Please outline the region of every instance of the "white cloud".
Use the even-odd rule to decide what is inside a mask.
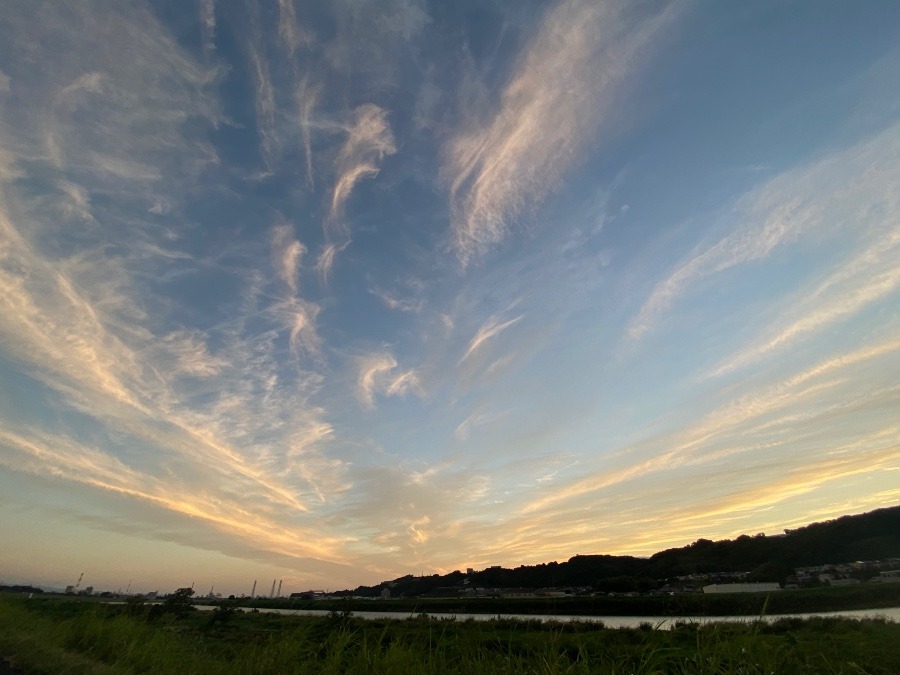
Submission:
[[[340,245],[331,243],[323,245],[316,262],[316,269],[323,281],[327,281],[334,264],[337,254],[344,250],[348,244],[345,243]]]
[[[262,42],[261,35],[247,43],[248,57],[251,67],[251,73],[255,87],[255,94],[254,98],[256,111],[257,127],[260,138],[262,157],[267,166],[273,162],[275,155],[279,148],[279,139],[276,127],[276,112],[275,87],[270,73],[268,61],[264,52],[265,46]]]
[[[895,292],[900,286],[900,228],[897,227],[858,255],[843,264],[820,284],[812,293],[805,293],[796,303],[796,308],[789,311],[787,320],[778,321],[769,331],[770,335],[732,355],[714,370],[713,376],[718,376],[741,369],[801,339],[806,339],[834,324],[846,320]],[[895,222],[900,215],[900,211],[885,216],[886,221]]]
[[[512,319],[505,321],[501,321],[499,317],[495,316],[488,319],[478,330],[470,342],[465,353],[459,361],[460,365],[480,348],[485,341],[492,339],[511,326],[517,323],[524,318],[524,315],[520,315]]]
[[[290,330],[290,336],[289,343],[292,351],[297,352],[302,348],[306,353],[315,356],[320,353],[321,341],[318,335],[316,325],[316,318],[320,310],[317,304],[298,298],[291,298],[280,306],[280,310],[284,312],[287,317]]]
[[[63,180],[58,182],[58,187],[65,197],[59,200],[61,215],[66,219],[76,219],[88,222],[95,222],[91,210],[90,197],[86,190],[80,186],[71,182]]]
[[[390,353],[377,353],[360,357],[357,361],[359,371],[357,381],[357,397],[367,408],[373,408],[375,403],[375,396],[379,394],[387,396],[403,396],[410,392],[421,396],[423,392],[419,376],[415,370],[408,370],[394,373],[398,366],[396,359]]]
[[[627,331],[632,339],[639,339],[653,328],[675,301],[701,280],[742,264],[765,259],[775,249],[814,233],[820,236],[845,228],[878,232],[898,214],[896,185],[900,184],[900,164],[896,159],[900,152],[900,127],[895,126],[846,150],[835,153],[811,165],[781,174],[739,200],[734,209],[736,225],[732,232],[680,265],[672,274],[657,284]]]
[[[312,36],[300,26],[296,14],[294,0],[278,0],[278,35],[290,59],[294,58],[296,51],[302,46],[310,47],[313,41]]]
[[[216,18],[216,13],[215,0],[199,0],[200,24],[204,49],[210,51],[214,49],[214,43],[217,23]]]
[[[500,107],[486,124],[461,130],[447,146],[444,173],[449,183],[453,212],[453,233],[456,250],[464,263],[472,256],[501,241],[517,217],[540,202],[555,186],[592,140],[598,125],[608,117],[621,97],[621,87],[647,55],[663,29],[674,20],[676,5],[670,5],[653,16],[641,16],[634,4],[623,0],[601,3],[586,0],[565,0],[548,11],[536,36],[518,60],[516,68],[500,95]]]
[[[347,129],[347,136],[335,162],[336,180],[332,192],[329,216],[330,223],[342,230],[344,226],[342,220],[345,205],[354,187],[361,180],[378,174],[378,164],[384,156],[396,153],[395,141],[387,119],[387,111],[373,104],[366,104],[354,109],[352,121]]]
[[[328,215],[325,222],[325,233],[327,241],[317,261],[317,267],[323,279],[327,279],[333,266],[336,255],[349,245],[350,235],[345,218],[345,206],[356,184],[361,180],[375,176],[379,171],[379,162],[386,156],[396,152],[394,137],[387,120],[387,111],[373,104],[366,104],[356,108],[352,114],[352,119],[346,128],[346,137],[335,161],[335,182],[332,189]]]
[[[207,135],[222,119],[215,95],[216,71],[200,64],[184,50],[150,11],[124,3],[76,2],[42,8],[39,20],[23,6],[0,5],[0,22],[11,31],[0,52],[29,53],[30,58],[16,61],[13,78],[29,82],[0,125],[0,345],[4,366],[26,374],[53,408],[67,412],[40,429],[20,426],[16,401],[0,401],[0,460],[6,469],[80,484],[139,503],[132,517],[147,524],[173,513],[191,523],[186,543],[247,555],[340,558],[345,536],[326,532],[310,512],[310,503],[330,503],[348,487],[346,462],[328,453],[333,433],[324,410],[310,401],[322,384],[322,376],[285,357],[290,352],[320,354],[322,344],[315,327],[319,306],[298,296],[302,245],[287,229],[273,231],[273,266],[289,292],[274,299],[269,293],[270,266],[264,243],[250,242],[253,256],[233,256],[228,265],[195,251],[179,229],[186,201],[207,199],[207,174],[218,162]],[[189,327],[176,281],[183,275],[245,289],[245,297],[217,296],[224,306],[194,306]],[[19,179],[52,187],[34,198]],[[149,537],[167,536],[149,526]],[[212,545],[205,533],[216,532]]]
[[[304,77],[295,88],[295,99],[297,122],[300,127],[301,139],[304,151],[307,181],[308,188],[313,189],[315,184],[314,178],[313,159],[311,142],[312,114],[317,105],[320,94],[320,88],[311,84],[308,77]]]
[[[211,377],[221,372],[228,364],[226,359],[211,354],[204,336],[198,331],[177,331],[164,336],[161,343],[165,346],[163,360],[168,356],[175,356],[174,366],[177,370],[188,375],[200,377]]]
[[[760,454],[762,450],[778,453],[789,438],[795,449],[784,461],[809,469],[806,462],[813,460],[803,452],[804,434],[822,435],[827,427],[831,429],[828,441],[815,443],[812,450],[817,458],[825,452],[824,448],[840,444],[843,435],[854,437],[869,431],[870,422],[869,411],[881,411],[894,404],[898,394],[897,387],[871,388],[861,395],[848,390],[848,381],[844,374],[851,369],[858,373],[868,365],[871,382],[871,370],[895,362],[900,349],[900,342],[893,340],[830,357],[802,371],[756,388],[743,395],[727,390],[722,393],[732,397],[699,420],[676,431],[648,438],[625,449],[624,456],[648,454],[645,458],[619,468],[608,468],[555,488],[554,492],[529,501],[522,513],[529,514],[607,489],[661,472],[674,472],[683,466],[710,463],[741,454],[746,458]],[[857,457],[860,468],[867,466],[865,456]],[[882,438],[876,434],[873,440]]]
[[[404,372],[399,373],[392,378],[388,379],[385,389],[385,394],[389,396],[402,396],[409,392],[412,392],[421,395],[422,391],[420,378],[417,372],[413,370],[409,370]]]
[[[271,238],[274,263],[278,277],[287,285],[292,294],[296,294],[298,290],[298,275],[301,261],[307,250],[305,246],[293,236],[293,230],[290,224],[281,222],[273,228]]]
[[[381,289],[376,288],[369,289],[369,293],[381,300],[384,305],[390,309],[405,312],[418,312],[422,310],[424,303],[421,299],[413,299],[401,298]]]

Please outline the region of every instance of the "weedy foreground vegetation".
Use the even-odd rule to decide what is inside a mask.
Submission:
[[[610,629],[596,624],[501,620],[485,622],[438,620],[422,616],[404,621],[355,619],[348,611],[318,618],[243,612],[225,604],[212,612],[198,612],[185,602],[158,609],[136,602],[120,605],[8,597],[0,599],[0,655],[26,673],[603,673],[705,673],[728,674],[813,673],[900,674],[900,625],[886,620],[812,619],[782,619],[773,623],[680,625],[671,630],[656,630],[649,623],[637,629]]]

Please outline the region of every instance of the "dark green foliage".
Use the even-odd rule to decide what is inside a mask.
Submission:
[[[142,616],[146,615],[148,608],[146,601],[142,596],[136,595],[128,598],[125,602],[125,610],[128,615],[134,617]]]
[[[191,588],[179,588],[165,599],[162,605],[166,612],[181,616],[185,615],[194,609],[191,599],[195,591]]]
[[[207,628],[224,627],[233,620],[237,613],[237,603],[233,600],[224,600],[219,602],[217,606],[209,613],[209,618],[207,622]]]
[[[19,594],[24,593],[41,594],[45,592],[41,589],[28,585],[0,585],[0,592],[9,593],[14,593]]]
[[[191,598],[194,594],[193,588],[180,588],[171,594],[160,604],[152,606],[148,614],[149,620],[156,620],[167,614],[173,615],[176,619],[184,617],[195,610]]]

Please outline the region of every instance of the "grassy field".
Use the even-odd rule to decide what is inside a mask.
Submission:
[[[151,616],[148,608],[6,597],[0,598],[0,655],[26,672],[67,673],[629,673],[841,673],[900,674],[900,625],[879,620],[855,621],[841,619],[781,620],[773,624],[681,626],[673,630],[609,629],[592,624],[543,624],[537,621],[462,622],[417,618],[404,621],[362,621],[342,612],[323,619],[236,612],[165,614]]]

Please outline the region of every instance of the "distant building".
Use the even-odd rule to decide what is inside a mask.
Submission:
[[[900,570],[887,570],[880,572],[878,577],[875,577],[869,580],[869,583],[900,583]]]
[[[837,587],[855,585],[860,583],[858,579],[852,578],[843,578],[841,579],[832,579],[829,583],[830,586]]]
[[[381,590],[380,597],[381,599],[386,600],[391,598],[391,592],[389,588],[386,587]]]
[[[536,597],[536,593],[535,589],[527,588],[505,588],[497,590],[497,596],[505,598],[531,598]]]
[[[741,593],[768,592],[781,590],[779,584],[775,582],[763,582],[759,583],[739,583],[711,584],[703,587],[703,593]]]

